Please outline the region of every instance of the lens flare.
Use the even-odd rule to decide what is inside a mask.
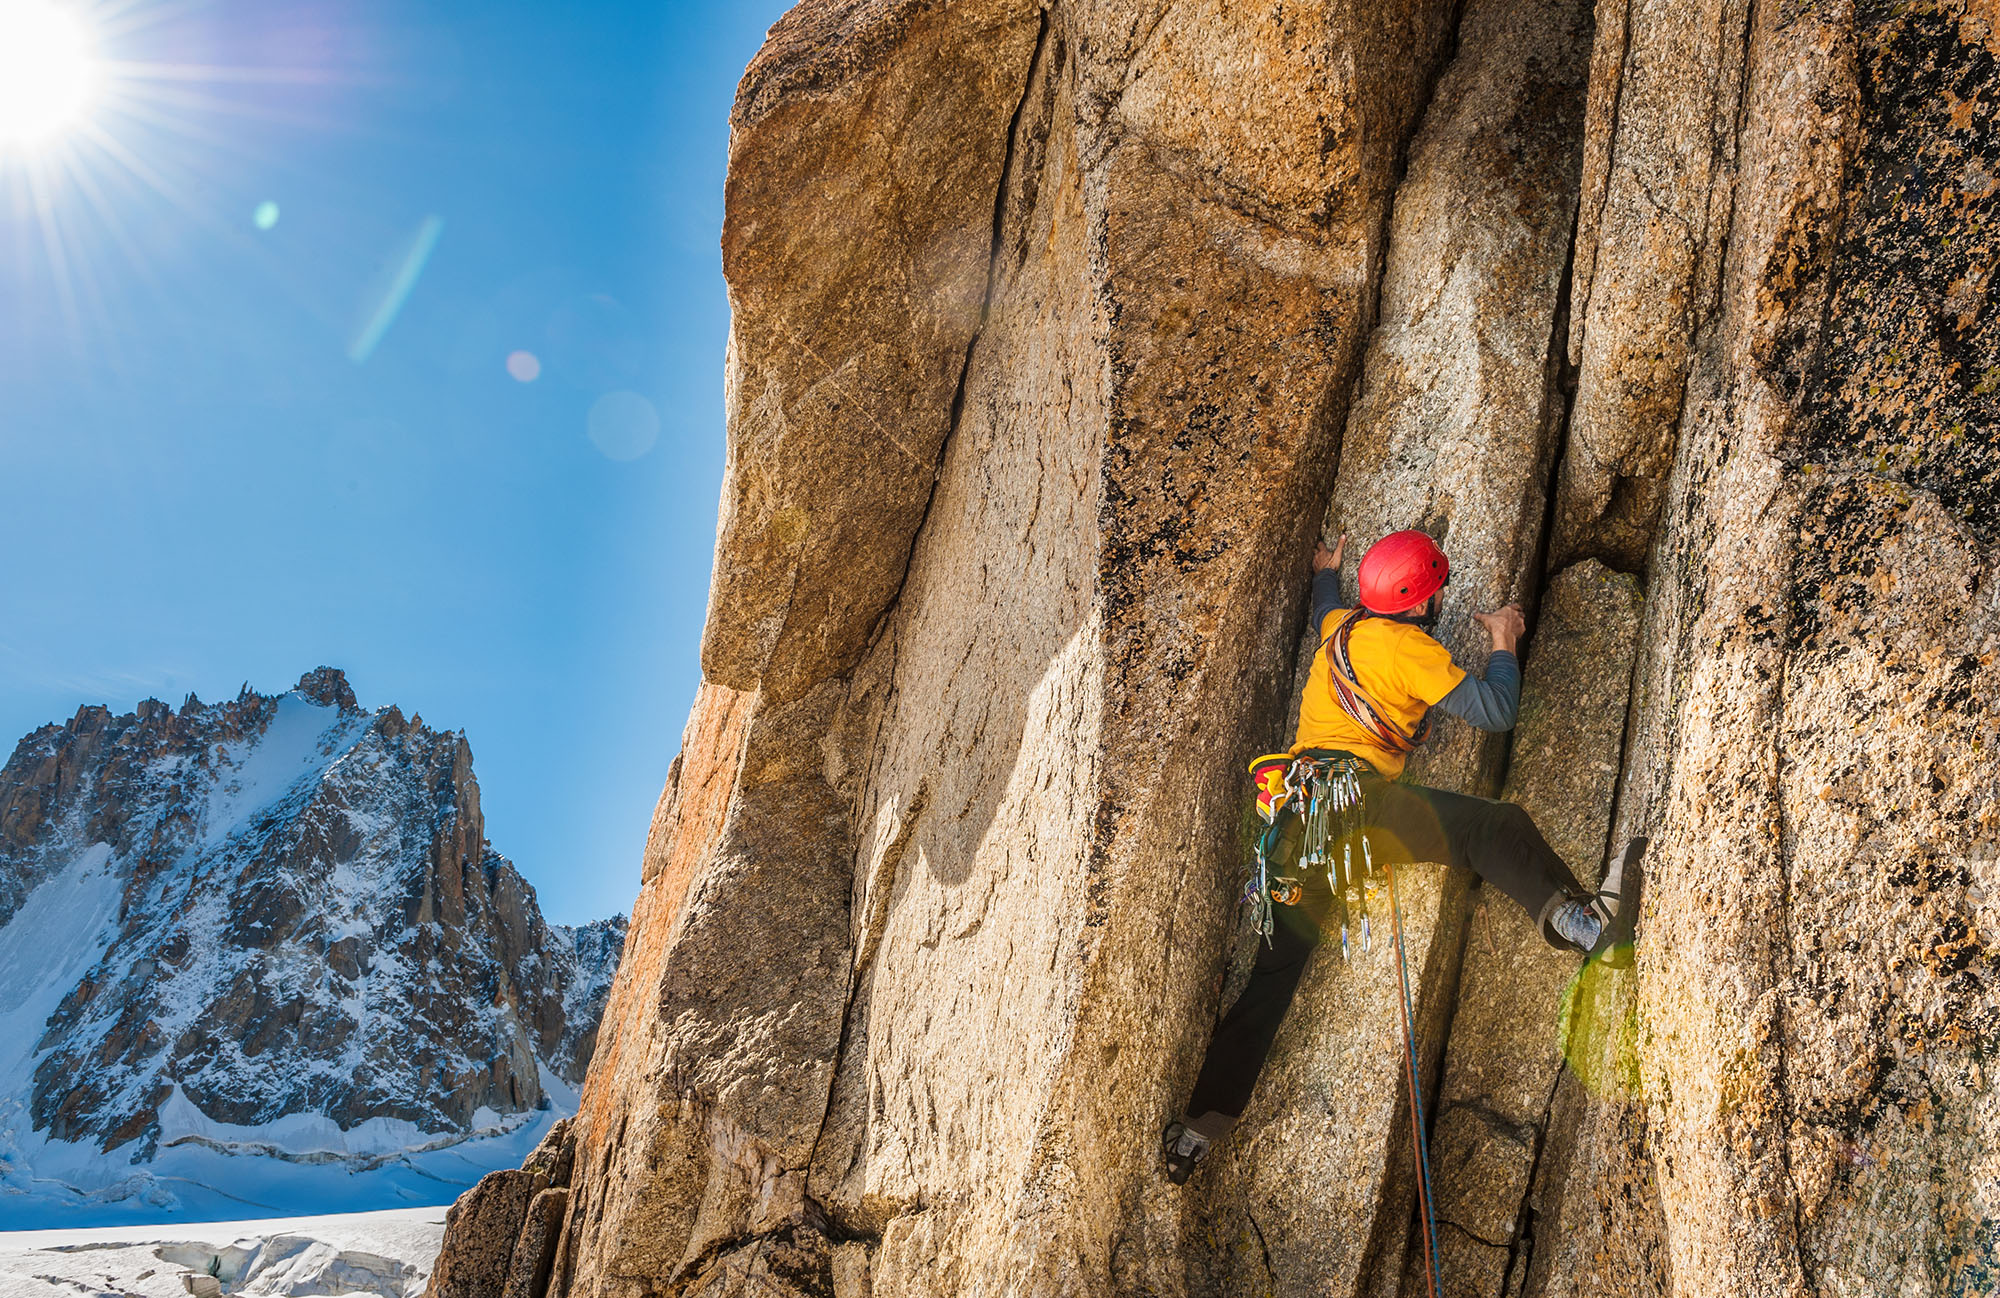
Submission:
[[[587,417],[588,435],[600,452],[611,460],[623,462],[635,460],[647,454],[657,439],[661,425],[657,411],[649,400],[635,392],[621,390],[605,394],[594,403]]]
[[[273,201],[267,200],[258,204],[253,213],[253,222],[259,231],[269,231],[277,224],[280,214],[279,205]]]
[[[439,240],[443,227],[443,219],[435,214],[425,217],[378,292],[370,296],[375,303],[348,347],[349,358],[357,364],[365,362],[373,353],[409,298]]]
[[[0,0],[0,150],[29,147],[46,141],[79,118],[90,103],[101,77],[88,33],[73,12],[43,0]]]
[[[1630,969],[1615,970],[1594,959],[1583,966],[1564,992],[1558,1015],[1557,1037],[1570,1070],[1592,1094],[1602,1098],[1634,1099],[1639,1093],[1641,1084],[1635,977]]]
[[[506,369],[510,376],[522,383],[531,383],[539,377],[541,370],[540,360],[534,353],[524,350],[515,350],[508,355],[505,362]]]

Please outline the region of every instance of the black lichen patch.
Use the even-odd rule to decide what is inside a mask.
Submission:
[[[2000,311],[1993,308],[1991,283],[2000,248],[2000,70],[1988,46],[1967,40],[1956,6],[1870,0],[1855,7],[1861,57],[1861,124],[1852,201],[1834,258],[1830,311],[1803,401],[1796,461],[1870,470],[1930,492],[1989,543],[2000,539]]]
[[[1960,1230],[1931,1253],[1931,1273],[1942,1282],[1938,1291],[1952,1296],[2000,1293],[2000,1221],[1982,1217],[1963,1223]],[[1972,1205],[1955,1206],[1954,1216],[1967,1212]]]
[[[1789,649],[1819,648],[1827,639],[1867,632],[1867,619],[1877,600],[1870,583],[1879,569],[1882,546],[1900,531],[1911,500],[1907,490],[1879,481],[1849,479],[1823,483],[1809,490],[1800,512],[1800,527],[1790,572],[1792,616],[1784,638]]]
[[[1985,947],[1969,924],[1961,916],[1951,915],[1940,926],[1925,954],[1925,963],[1936,977],[1947,980],[1969,969],[1985,955]]]
[[[1889,883],[1898,888],[1907,889],[1920,897],[1942,892],[1956,893],[1970,885],[1972,878],[1970,870],[1962,859],[1925,854],[1908,856],[1890,865],[1886,876]]]

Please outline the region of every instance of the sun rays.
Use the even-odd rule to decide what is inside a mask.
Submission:
[[[0,0],[0,150],[32,149],[73,122],[90,102],[102,74],[91,36],[75,13],[43,0]]]
[[[0,255],[13,260],[12,283],[31,286],[14,305],[35,332],[59,329],[91,354],[118,352],[121,328],[140,299],[174,311],[177,293],[172,250],[194,240],[230,243],[291,297],[303,296],[296,272],[256,241],[275,224],[269,194],[244,192],[252,174],[267,183],[299,164],[289,150],[300,140],[338,134],[344,125],[314,88],[356,89],[364,82],[311,29],[301,28],[278,49],[239,50],[215,35],[215,6],[205,0],[0,0],[0,240]]]

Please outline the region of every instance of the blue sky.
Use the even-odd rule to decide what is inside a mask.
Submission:
[[[550,919],[576,923],[630,906],[647,826],[693,696],[723,454],[722,361],[728,315],[717,251],[730,98],[780,3],[530,5],[506,0],[99,1],[85,5],[114,73],[86,124],[35,155],[0,154],[0,748],[85,703],[232,696],[242,682],[275,693],[319,663],[345,667],[364,706],[398,705],[471,738],[491,839],[535,884]]]

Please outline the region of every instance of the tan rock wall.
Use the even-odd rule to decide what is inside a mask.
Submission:
[[[1992,415],[1981,377],[1992,326],[1983,305],[1966,316],[1930,309],[1995,248],[1983,204],[1994,164],[1992,56],[1985,17],[1959,7],[1853,6],[1759,16],[1749,34],[1738,175],[1716,323],[1695,354],[1659,552],[1636,766],[1623,805],[1627,819],[1661,831],[1638,987],[1638,1057],[1666,1228],[1666,1262],[1676,1294],[1973,1292],[1993,1278],[1992,1096],[1979,1057],[1994,1014],[1990,833],[1994,785],[1990,714],[1971,700],[1993,695],[1994,501],[1990,445],[1950,430]]]
[[[963,412],[899,610],[875,652],[890,671],[863,809],[866,887],[893,889],[867,981],[849,1015],[848,1054],[876,1108],[841,1195],[865,1223],[902,1203],[924,1206],[887,1220],[871,1268],[875,1292],[1108,1291],[1178,1267],[1170,1243],[1180,1224],[1156,1183],[1150,1144],[1169,1099],[1160,1071],[1159,1021],[1185,1023],[1217,957],[1214,877],[1237,832],[1237,753],[1271,723],[1290,593],[1270,575],[1304,525],[1316,475],[1310,430],[1353,360],[1368,299],[1367,245],[1322,235],[1286,180],[1219,167],[1184,147],[1187,125],[1240,103],[1242,63],[1204,64],[1182,23],[1213,28],[1219,15],[1166,13],[1148,36],[1123,31],[1110,10],[1055,14],[1021,125],[1046,136],[1017,139],[1015,160],[1037,159],[1040,177],[1010,176],[991,314],[973,353]],[[1255,55],[1287,81],[1342,75],[1359,51],[1385,52],[1390,33],[1275,20],[1250,26]],[[1368,228],[1346,204],[1381,204],[1394,144],[1379,122],[1414,109],[1413,94],[1386,92],[1359,107],[1377,127],[1320,168],[1347,177],[1340,223]],[[1100,51],[1137,42],[1141,64],[1114,105],[1094,97],[1108,79]],[[1188,381],[1188,357],[1204,357],[1203,381]],[[1311,114],[1284,119],[1318,139]],[[1025,262],[1006,264],[1019,228]]]
[[[1306,551],[1319,521],[1357,536],[1428,526],[1458,561],[1440,635],[1475,668],[1485,645],[1469,612],[1517,597],[1534,613],[1527,712],[1511,747],[1447,722],[1414,777],[1522,801],[1586,879],[1614,831],[1656,836],[1639,965],[1580,978],[1509,903],[1431,865],[1401,872],[1452,1294],[1975,1293],[1994,1276],[1994,1109],[1982,1055],[1994,1026],[1995,654],[1992,260],[1993,26],[1979,6],[1500,3],[1391,5],[814,0],[777,27],[738,97],[724,258],[737,315],[729,378],[731,452],[700,701],[653,836],[630,946],[576,1129],[577,1163],[553,1292],[576,1294],[1415,1294],[1409,1114],[1386,953],[1317,959],[1245,1121],[1185,1190],[1164,1183],[1154,1147],[1220,1010],[1245,833],[1241,761],[1287,739]]]
[[[1216,67],[1193,38],[1225,16],[1154,15],[1142,31],[1110,8],[1055,12],[1021,49],[1003,136],[930,117],[975,109],[925,95],[922,80],[976,35],[1004,63],[1017,33],[998,10],[812,6],[794,13],[753,70],[740,100],[727,267],[740,304],[731,382],[733,451],[709,641],[711,675],[756,686],[731,803],[679,912],[660,907],[637,977],[658,1000],[650,1045],[614,1090],[651,1089],[655,1110],[607,1150],[643,1148],[654,1179],[612,1174],[626,1201],[571,1214],[576,1292],[618,1292],[660,1273],[703,1284],[808,1218],[881,1239],[868,1268],[877,1290],[1007,1286],[1024,1274],[1095,1291],[1113,1283],[1103,1197],[1133,1199],[1153,1181],[1150,1145],[1165,1098],[1158,1053],[1197,1033],[1185,1009],[1219,956],[1215,880],[1236,830],[1237,748],[1264,740],[1283,679],[1270,660],[1291,634],[1291,594],[1276,582],[1331,466],[1313,435],[1353,365],[1372,293],[1373,233],[1442,18],[1264,20],[1251,63]],[[827,278],[800,275],[818,234],[757,219],[759,193],[796,202],[816,187],[753,175],[778,145],[812,157],[818,192],[860,191],[888,206],[860,224],[907,240],[842,262],[861,282],[838,291],[864,303],[905,293],[939,226],[966,226],[933,192],[966,172],[965,150],[994,145],[997,174],[985,201],[994,256],[936,473],[907,571],[886,591],[867,562],[828,569],[852,541],[838,517],[880,539],[903,527],[900,490],[833,466],[874,412],[832,403],[810,418],[784,406],[784,392],[820,393],[824,373],[756,331],[764,307],[780,332],[823,317]],[[1190,122],[1229,120],[1253,67],[1346,87],[1363,64],[1406,68],[1349,103],[1344,142],[1305,94],[1272,118],[1327,155],[1289,180],[1217,167],[1181,147]],[[923,139],[885,194],[874,149],[836,180],[825,143],[840,112],[869,139],[956,132],[954,149]],[[796,591],[870,631],[859,610],[897,596],[849,683],[811,684],[846,666],[851,640]],[[1188,1022],[1171,1042],[1140,1043],[1120,1069],[1156,1098],[1137,1106],[1105,1077],[1137,1023]],[[791,508],[831,513],[795,562],[781,535]],[[812,894],[763,914],[761,874],[776,867]],[[1159,919],[1198,904],[1207,938],[1162,945]],[[822,850],[851,852],[837,907],[812,872]],[[1175,753],[1172,744],[1206,722],[1223,730],[1213,747]],[[1133,47],[1147,68],[1106,98]],[[1186,382],[1187,354],[1207,356],[1207,383]],[[795,940],[829,925],[810,962]],[[1132,965],[1163,974],[1134,996]],[[1183,779],[1158,772],[1191,754],[1198,762]],[[866,318],[846,321],[841,339],[868,339]],[[780,846],[776,821],[811,824]],[[730,980],[747,950],[750,982]]]
[[[575,1125],[576,1163],[565,1236],[558,1253],[555,1286],[559,1292],[617,1291],[610,1276],[649,1277],[671,1272],[680,1262],[684,1241],[661,1237],[661,1217],[675,1214],[689,1178],[669,1175],[653,1155],[661,1128],[675,1116],[657,1085],[666,1028],[658,1016],[659,994],[690,886],[719,836],[731,800],[753,697],[721,686],[705,685],[699,694],[648,839],[640,894],[632,913],[626,955],[634,965],[614,982]]]
[[[815,1160],[814,1195],[854,1230],[885,1236],[873,1266],[877,1293],[923,1291],[928,1278],[977,1273],[1009,1216],[1047,1109],[1055,1070],[1073,1030],[1088,844],[1102,703],[1101,624],[1089,596],[1096,559],[1096,445],[1106,378],[1087,278],[1089,238],[1063,52],[1053,39],[1044,46],[1023,131],[1041,134],[1038,177],[1012,176],[1005,215],[1020,234],[996,259],[993,305],[970,357],[963,406],[897,608],[854,679],[847,730],[857,780],[856,959],[839,1080]],[[996,1199],[998,1221],[988,1228],[959,1223]]]
[[[1437,1101],[1431,1147],[1442,1260],[1455,1294],[1518,1293],[1535,1250],[1552,1231],[1535,1221],[1530,1191],[1547,1144],[1563,1140],[1579,1117],[1554,1106],[1563,1074],[1602,1049],[1600,1018],[1575,998],[1599,996],[1606,981],[1630,979],[1599,967],[1584,977],[1574,953],[1551,949],[1527,914],[1491,889],[1480,888],[1473,910]],[[1588,560],[1556,575],[1546,594],[1528,658],[1505,798],[1523,805],[1578,879],[1595,885],[1606,855],[1643,604],[1636,580]],[[1583,1073],[1600,1086],[1607,1080],[1586,1068]]]
[[[1590,25],[1587,6],[1574,0],[1468,3],[1458,28],[1459,54],[1438,85],[1396,195],[1381,304],[1360,387],[1345,422],[1339,477],[1325,518],[1328,537],[1351,533],[1353,562],[1372,539],[1408,527],[1423,527],[1454,557],[1451,592],[1437,635],[1463,661],[1480,666],[1489,640],[1470,615],[1516,599],[1532,610],[1542,580],[1539,566],[1549,478],[1561,435],[1560,331],[1566,322],[1567,268],[1575,216]],[[1505,743],[1453,723],[1414,758],[1412,775],[1487,794],[1496,791]]]
[[[729,448],[702,666],[708,679],[789,699],[853,667],[901,582],[937,468],[986,298],[996,192],[1041,15],[1029,0],[853,0],[800,5],[779,22],[743,80],[733,117],[722,254],[733,306],[727,384]]]
[[[1659,516],[1695,337],[1712,315],[1729,220],[1749,0],[1600,0],[1592,59],[1590,120],[1576,254],[1571,355],[1579,373],[1557,495],[1551,555],[1559,565],[1594,554],[1627,571],[1643,567]]]
[[[1482,666],[1487,638],[1469,612],[1536,595],[1545,492],[1559,429],[1554,364],[1580,152],[1587,17],[1579,4],[1472,3],[1459,21],[1459,55],[1441,77],[1413,143],[1391,217],[1381,302],[1346,428],[1325,532],[1352,532],[1356,551],[1386,532],[1421,524],[1452,547],[1454,600],[1438,634],[1465,662]],[[1370,951],[1343,965],[1333,944],[1316,956],[1244,1121],[1196,1200],[1219,1240],[1209,1280],[1227,1292],[1394,1292],[1401,1279],[1409,1216],[1416,1200],[1408,1093],[1396,1000],[1401,992],[1385,925]],[[1430,864],[1399,875],[1425,1078],[1432,1084],[1458,977],[1468,876]],[[1504,748],[1450,719],[1411,766],[1411,778],[1467,792],[1493,792]]]

